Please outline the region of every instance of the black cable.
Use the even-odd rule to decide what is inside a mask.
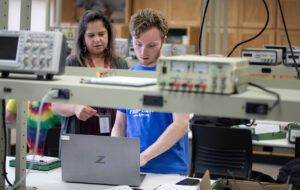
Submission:
[[[201,57],[201,42],[203,27],[205,20],[206,15],[208,6],[210,0],[207,0],[207,2],[203,13],[201,26],[200,29],[198,41],[198,48],[199,54]],[[212,35],[211,33],[210,35]]]
[[[2,118],[3,124],[2,122],[4,134],[4,152],[3,156],[4,154],[3,169],[3,174],[2,174],[5,178],[5,179],[9,185],[9,186],[13,186],[12,185],[7,176],[6,167],[6,161],[7,145],[7,137],[6,130],[5,115],[5,99],[2,99]]]
[[[271,110],[276,106],[277,106],[280,101],[280,95],[277,93],[273,91],[267,89],[263,87],[253,83],[249,82],[248,84],[252,86],[256,87],[262,90],[271,94],[275,95],[277,98],[273,105],[267,109],[270,111]]]
[[[231,190],[231,185],[229,184],[229,180],[226,176],[226,183],[222,186],[222,190]]]
[[[269,10],[267,5],[265,1],[266,0],[262,0],[266,9],[267,15],[267,19],[265,24],[261,31],[253,37],[247,40],[241,42],[234,46],[233,48],[227,56],[228,57],[230,57],[232,53],[233,53],[236,48],[243,44],[253,40],[255,39],[263,33],[267,27],[267,26],[269,22]]]
[[[285,32],[287,39],[290,51],[291,51],[293,60],[296,68],[297,75],[297,79],[300,79],[300,75],[299,71],[298,66],[295,59],[293,50],[290,40],[286,25],[286,24],[283,13],[282,8],[280,1],[281,0],[278,0],[278,4],[280,11],[282,20],[284,27]]]
[[[237,189],[240,190],[240,189],[237,183],[236,184],[236,180],[232,171],[228,169],[226,170],[229,175],[230,173],[230,177],[231,176],[234,183]]]
[[[243,124],[248,127],[252,127],[254,124],[256,120],[254,118],[250,124],[245,123],[247,124]]]

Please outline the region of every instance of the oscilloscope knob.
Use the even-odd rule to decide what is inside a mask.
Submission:
[[[28,64],[28,60],[29,62],[28,57],[28,55],[24,55],[23,60],[24,67],[25,66],[29,65]]]
[[[26,43],[30,43],[32,41],[31,37],[29,37],[26,39]]]
[[[44,55],[41,55],[39,58],[39,62],[40,68],[43,68],[44,67],[46,63],[45,64],[46,60]]]
[[[35,67],[36,65],[37,60],[37,56],[36,55],[32,55],[31,60],[32,67]]]
[[[32,51],[35,52],[38,50],[39,46],[39,44],[37,43],[33,43]]]
[[[51,56],[47,55],[45,59],[46,66],[49,66],[51,61]]]
[[[47,43],[43,43],[41,46],[41,52],[45,52],[46,48],[47,50],[48,44]]]
[[[26,44],[24,48],[24,52],[28,52],[31,47],[31,44],[29,43],[27,44]]]

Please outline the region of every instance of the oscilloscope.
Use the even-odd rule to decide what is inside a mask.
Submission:
[[[36,74],[41,80],[45,76],[46,79],[52,79],[53,75],[58,74],[62,74],[64,71],[64,66],[66,55],[66,41],[62,33],[58,32],[49,32],[51,31],[43,32],[21,31],[14,31],[0,30],[0,72],[2,72],[2,77],[8,77],[9,73]]]

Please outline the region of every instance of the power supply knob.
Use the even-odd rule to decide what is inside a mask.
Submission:
[[[187,83],[187,88],[192,88],[193,87],[193,83]]]
[[[180,82],[174,82],[173,85],[175,87],[180,87]]]
[[[159,84],[163,87],[166,86],[166,82],[165,81],[161,81]]]
[[[205,89],[207,85],[204,83],[200,83],[199,87],[202,89]]]

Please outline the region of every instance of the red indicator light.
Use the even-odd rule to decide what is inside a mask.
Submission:
[[[246,57],[252,57],[252,53],[244,53],[243,56]]]
[[[291,55],[288,56],[289,59],[293,59],[293,56]],[[295,56],[294,54],[294,57],[295,59],[299,59],[299,56]]]

